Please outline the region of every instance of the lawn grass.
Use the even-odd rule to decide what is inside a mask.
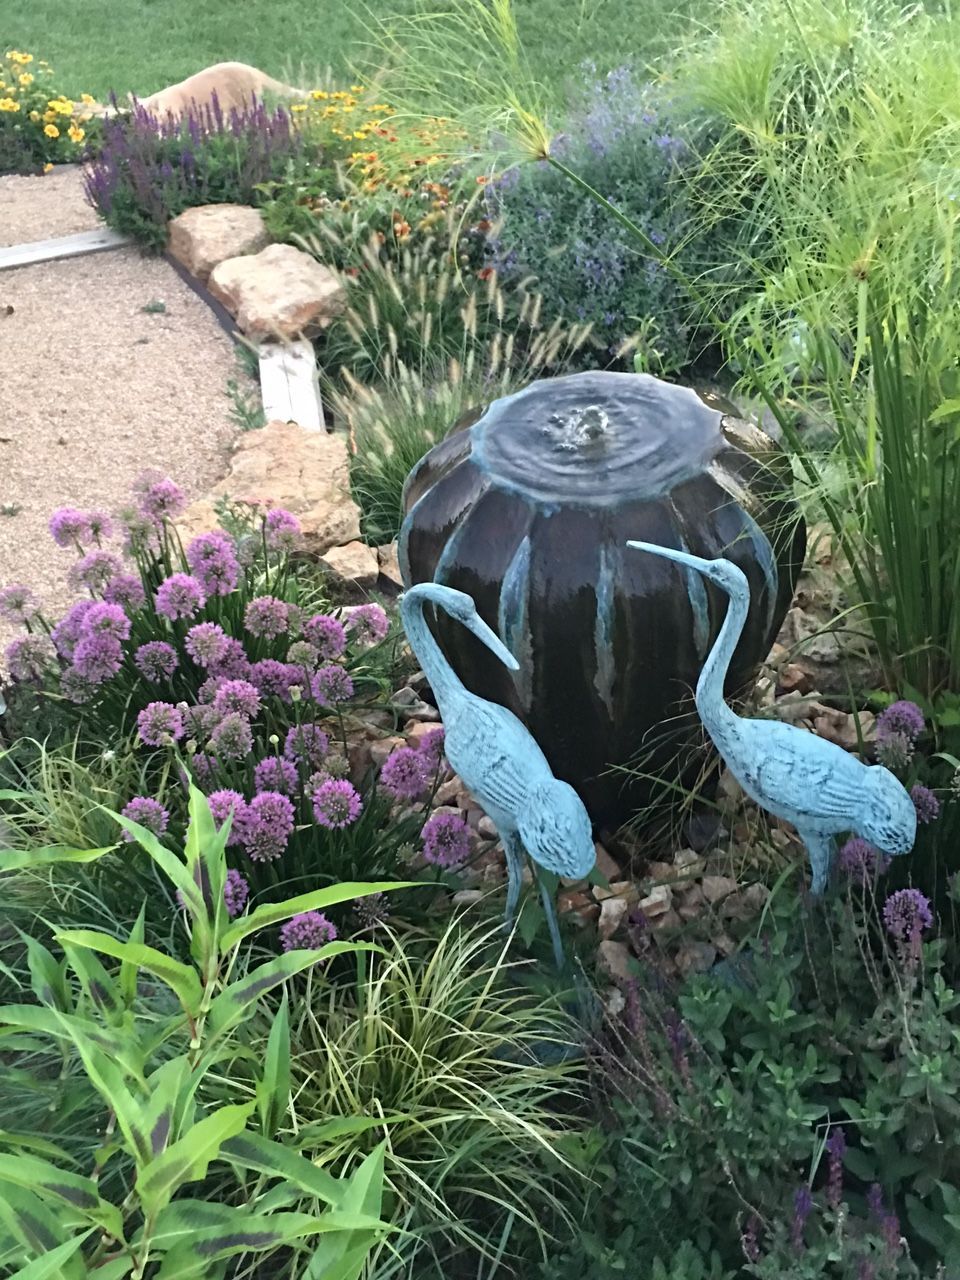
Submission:
[[[378,19],[410,10],[410,0],[372,0],[367,4],[338,0],[146,0],[85,0],[82,5],[63,6],[62,0],[33,0],[8,6],[0,21],[2,46],[29,51],[51,63],[57,73],[56,88],[74,96],[85,90],[102,99],[111,91],[147,95],[214,62],[232,59],[251,63],[280,78],[304,83],[321,81],[327,68],[341,82],[370,57],[370,34]],[[522,0],[515,0],[522,34],[536,74],[558,94],[586,59],[595,60],[600,70],[650,57],[686,26],[693,0]],[[448,9],[450,0],[437,0],[438,8]]]

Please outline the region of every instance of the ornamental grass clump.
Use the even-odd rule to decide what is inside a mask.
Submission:
[[[91,108],[96,104],[90,94],[82,93],[78,102],[54,90],[55,73],[47,61],[35,59],[32,53],[11,49],[0,55],[0,175],[8,173],[25,174],[48,172],[54,164],[75,162],[81,158],[93,132],[99,132],[99,122],[93,120]]]

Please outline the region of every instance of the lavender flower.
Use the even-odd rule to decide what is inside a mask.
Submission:
[[[933,917],[930,902],[918,889],[900,889],[886,899],[883,910],[883,918],[886,929],[894,939],[899,959],[908,973],[912,973],[920,959],[922,932],[933,924]]]
[[[465,821],[456,814],[435,813],[429,818],[422,830],[423,854],[425,862],[445,868],[455,867],[461,864],[468,858],[470,851],[470,831]]]
[[[352,697],[354,692],[353,682],[348,672],[340,666],[330,664],[321,667],[310,680],[311,693],[315,700],[322,705],[329,705],[345,701]]]
[[[885,1258],[888,1263],[895,1263],[901,1251],[901,1232],[899,1220],[896,1214],[891,1213],[884,1216],[880,1225],[880,1233],[884,1241],[884,1248]]]
[[[71,607],[58,624],[53,628],[51,637],[60,656],[68,660],[72,659],[75,647],[84,631],[83,624],[87,614],[94,605],[93,600],[81,600]]]
[[[258,792],[273,790],[289,795],[296,791],[298,783],[298,775],[296,767],[290,760],[280,757],[270,756],[260,761],[254,771],[254,784]]]
[[[245,610],[245,624],[248,631],[256,637],[274,639],[288,630],[288,619],[287,604],[269,594],[252,599]]]
[[[90,538],[90,527],[87,514],[74,508],[67,507],[56,510],[50,517],[48,527],[54,542],[63,548],[85,544]]]
[[[16,638],[7,646],[5,656],[11,674],[17,679],[23,681],[40,680],[56,658],[53,642],[46,635],[28,634]]]
[[[189,543],[185,553],[188,565],[208,596],[216,595],[226,596],[235,589],[239,581],[240,567],[232,540],[219,530],[197,536]]]
[[[39,607],[35,597],[28,587],[21,585],[10,585],[0,590],[0,617],[15,624],[25,624],[31,621],[37,614]]]
[[[179,740],[183,736],[184,728],[181,714],[177,707],[172,704],[160,701],[154,701],[138,714],[138,731],[140,739],[147,745],[157,747]]]
[[[191,618],[205,605],[206,597],[201,585],[194,576],[182,573],[174,573],[160,584],[155,597],[156,611],[171,620],[182,618]]]
[[[270,861],[281,856],[294,829],[294,808],[289,798],[277,791],[264,791],[254,797],[247,809],[243,842],[251,861]]]
[[[233,679],[238,678],[246,678],[251,679],[251,665],[242,644],[234,638],[228,637],[226,651],[222,659],[211,666],[210,671],[212,675]]]
[[[300,523],[293,514],[283,508],[274,508],[267,512],[264,524],[264,535],[267,546],[272,550],[289,552],[297,548],[301,541],[302,536]]]
[[[385,762],[381,770],[380,779],[382,787],[397,800],[416,800],[422,795],[429,783],[423,757],[420,753],[410,748],[402,747],[394,751]]]
[[[78,673],[87,681],[94,685],[100,684],[109,679],[119,671],[122,665],[123,655],[120,642],[113,635],[103,632],[83,634],[73,650],[73,664]]]
[[[134,491],[137,496],[139,510],[143,516],[157,523],[172,519],[183,511],[186,505],[185,495],[180,487],[168,477],[164,477],[156,472],[145,472],[134,485]]]
[[[134,663],[145,678],[155,683],[159,683],[169,678],[177,668],[178,660],[176,652],[171,645],[163,641],[149,641],[138,647],[134,655]]]
[[[925,721],[922,711],[914,702],[907,700],[900,700],[893,703],[880,714],[877,720],[876,729],[878,742],[895,734],[904,736],[913,744],[925,729]]]
[[[835,1126],[830,1132],[825,1145],[828,1156],[827,1202],[832,1210],[836,1212],[841,1203],[843,1191],[843,1161],[846,1150],[846,1141],[842,1127]]]
[[[226,716],[232,713],[236,713],[251,721],[256,717],[261,707],[260,695],[255,686],[246,680],[226,680],[220,686],[213,700],[214,711],[221,716]]]
[[[326,943],[336,940],[338,933],[336,928],[322,913],[311,911],[294,916],[280,928],[280,937],[282,948],[285,952],[303,949],[309,950],[318,949]]]
[[[128,640],[130,633],[130,622],[122,607],[118,604],[106,602],[98,602],[93,605],[85,615],[83,625],[83,635],[102,634],[108,635],[119,641]]]
[[[327,778],[318,785],[312,795],[313,810],[316,821],[321,825],[329,829],[342,829],[356,821],[362,810],[362,799],[352,784],[343,779]]]
[[[284,746],[284,755],[288,759],[312,769],[319,768],[323,763],[329,749],[330,741],[329,736],[317,725],[310,722],[290,727],[286,736]]]
[[[144,796],[138,796],[131,799],[122,810],[122,815],[158,836],[162,835],[166,830],[169,822],[169,813],[157,799]],[[122,839],[127,842],[132,842],[135,838],[129,831],[123,831]]]
[[[188,654],[198,666],[208,668],[215,666],[225,658],[228,650],[228,637],[220,625],[212,622],[203,622],[194,625],[187,632],[184,642],[184,646]]]
[[[146,603],[146,595],[141,580],[136,575],[121,573],[109,581],[103,588],[103,597],[107,602],[117,604],[132,612],[141,608]]]
[[[264,697],[279,697],[285,700],[289,700],[291,686],[304,683],[304,674],[300,669],[274,659],[263,659],[249,667],[249,679]]]
[[[866,1199],[868,1210],[871,1220],[875,1225],[879,1225],[885,1215],[885,1207],[882,1187],[877,1183],[872,1183],[868,1189]]]
[[[329,615],[317,614],[303,622],[302,629],[304,637],[316,650],[323,659],[332,659],[338,657],[346,650],[346,630],[339,620]]]
[[[796,1191],[794,1197],[794,1209],[791,1227],[791,1240],[794,1250],[799,1253],[804,1249],[804,1229],[808,1218],[813,1208],[813,1201],[810,1188],[804,1183]]]
[[[362,645],[372,645],[382,640],[389,633],[389,620],[386,613],[381,606],[371,603],[355,607],[351,612],[347,622],[347,627],[356,643]]]
[[[252,751],[253,743],[252,733],[249,722],[240,712],[231,712],[224,717],[210,735],[209,746],[219,759],[234,760],[244,759]]]
[[[917,820],[922,824],[928,824],[933,822],[939,817],[941,808],[939,799],[932,790],[920,784],[916,784],[910,789],[910,794],[917,812]]]
[[[75,563],[68,572],[68,582],[76,589],[82,586],[93,592],[102,591],[112,579],[119,574],[121,567],[119,559],[113,553],[97,550],[88,553]]]
[[[207,798],[213,819],[219,828],[232,816],[233,820],[229,837],[227,841],[228,846],[243,843],[247,818],[247,803],[236,790],[222,789],[211,793]]]
[[[876,876],[885,872],[889,866],[889,859],[868,842],[860,837],[852,837],[841,846],[838,857],[840,868],[853,879],[863,882],[872,881]]]
[[[249,884],[237,869],[229,869],[226,874],[224,889],[224,903],[228,917],[234,918],[242,912],[249,898]]]

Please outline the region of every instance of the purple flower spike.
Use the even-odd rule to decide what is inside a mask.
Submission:
[[[232,919],[239,915],[243,910],[249,898],[249,884],[237,869],[229,869],[226,875],[224,887],[224,902],[228,917]]]
[[[916,784],[909,790],[916,809],[918,822],[922,824],[928,824],[933,822],[939,817],[941,808],[939,799],[932,790],[920,784]]]
[[[165,580],[157,590],[155,599],[157,612],[171,620],[183,618],[192,618],[205,604],[206,597],[201,585],[194,576],[182,573],[175,573]]]
[[[796,1190],[794,1197],[794,1209],[791,1227],[791,1242],[795,1251],[799,1253],[804,1250],[804,1229],[813,1207],[813,1198],[809,1187],[805,1183]]]
[[[156,701],[149,704],[138,716],[138,730],[140,738],[146,745],[157,747],[179,740],[183,735],[184,730],[182,716],[177,707],[172,704],[160,701]]]
[[[825,1144],[828,1157],[828,1168],[827,1201],[831,1209],[836,1212],[842,1200],[843,1190],[843,1161],[846,1151],[846,1141],[842,1127],[836,1126],[831,1131]]]
[[[137,796],[130,800],[122,811],[122,815],[160,837],[166,830],[169,820],[169,813],[156,799],[144,796]],[[121,838],[126,842],[133,842],[134,836],[125,830]]]
[[[468,858],[470,851],[470,832],[466,822],[456,814],[434,814],[429,818],[422,831],[424,861],[445,868],[457,867]]]
[[[318,949],[326,943],[336,940],[338,933],[336,928],[322,913],[311,911],[294,916],[281,927],[280,934],[281,944],[284,952],[303,949]]]
[[[886,899],[883,910],[884,925],[895,942],[898,956],[908,974],[913,972],[920,961],[922,933],[933,925],[933,916],[930,901],[918,889],[900,889]]]
[[[356,821],[362,810],[362,799],[352,784],[343,779],[328,778],[320,783],[314,791],[312,798],[314,815],[317,823],[329,829],[342,829]]]
[[[380,782],[384,789],[397,800],[416,800],[423,794],[429,782],[423,756],[418,752],[410,748],[402,747],[393,752],[384,763],[380,776]]]

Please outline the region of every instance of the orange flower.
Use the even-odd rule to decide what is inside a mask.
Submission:
[[[477,278],[482,281],[488,280],[494,273],[494,267],[486,267],[476,271]]]
[[[476,177],[476,183],[479,185],[486,185],[490,179],[485,175],[480,175]]]

